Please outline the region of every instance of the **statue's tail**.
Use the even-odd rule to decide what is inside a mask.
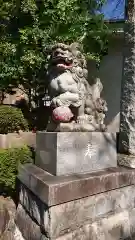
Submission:
[[[105,114],[103,113],[107,112],[107,104],[105,100],[101,97],[101,93],[103,89],[103,86],[99,78],[96,79],[94,84],[90,86],[87,87],[89,87],[89,91],[87,88],[88,96],[86,97],[85,106],[85,114],[92,115],[101,113]]]
[[[99,78],[97,78],[96,77],[95,82],[91,87],[92,91],[93,101],[95,101],[101,97],[101,93],[103,89],[103,86]]]

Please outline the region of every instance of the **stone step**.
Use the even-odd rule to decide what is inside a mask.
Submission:
[[[57,205],[63,203],[71,201],[89,196],[103,192],[104,192],[130,185],[135,184],[135,169],[129,169],[120,167],[112,168],[96,172],[85,174],[76,174],[69,176],[54,176],[32,164],[27,164],[20,167],[19,172],[18,179],[37,196],[43,202],[49,206]]]

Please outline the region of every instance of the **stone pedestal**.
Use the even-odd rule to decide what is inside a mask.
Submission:
[[[35,166],[35,165],[28,164],[21,167],[19,171],[19,204],[17,210],[16,221],[16,228],[14,234],[14,239],[17,240],[68,240],[105,240],[134,239],[135,229],[135,170],[123,168],[112,168],[89,174],[78,174],[70,176],[54,176]]]
[[[64,175],[83,173],[96,171],[104,169],[111,167],[117,167],[116,138],[116,133],[92,132],[53,132],[55,133],[37,132],[36,156],[36,160],[35,164],[39,167],[57,176]]]

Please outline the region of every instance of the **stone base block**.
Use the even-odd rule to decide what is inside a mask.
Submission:
[[[73,233],[77,229],[88,224],[91,226],[91,223],[101,221],[102,218],[110,216],[110,214],[116,215],[121,212],[123,212],[127,209],[129,210],[135,208],[135,187],[134,185],[102,193],[87,197],[50,207],[39,199],[23,185],[21,185],[20,190],[20,195],[19,200],[20,204],[18,206],[16,221],[17,226],[21,229],[21,233],[22,232],[27,229],[33,234],[40,236],[44,235],[50,239],[55,239],[68,233],[69,232]],[[40,233],[42,229],[42,234]]]
[[[20,169],[19,180],[19,202],[15,221],[16,225],[16,228],[14,236],[21,236],[19,240],[79,240],[111,240],[128,239],[135,234],[135,170],[119,168],[110,169],[96,173],[78,175],[65,177],[61,176],[57,177],[47,173],[35,166],[30,164],[28,164]],[[17,237],[14,240],[18,240]]]
[[[57,132],[53,133],[39,132],[37,134],[36,160],[36,165],[41,168],[50,173],[58,176],[61,175],[65,175],[83,173],[96,171],[112,167],[117,167],[116,138],[116,133],[92,132]]]
[[[25,238],[23,239],[30,240],[37,240],[44,239],[44,234],[42,234],[42,230],[40,226],[35,222],[37,221],[33,221],[33,220],[21,205],[18,205],[16,218],[15,221],[15,222],[21,233],[22,237],[22,239]],[[15,233],[14,234],[15,236]]]
[[[135,168],[135,156],[132,155],[120,154],[118,156],[118,165],[127,167],[131,168]]]
[[[38,239],[45,240],[118,240],[122,239],[127,240],[134,240],[135,238],[135,209],[125,210],[121,212],[107,215],[98,220],[91,223],[84,224],[80,227],[77,227],[75,231],[70,231],[70,229],[67,229],[67,233],[60,236],[56,238],[52,238],[43,234],[41,229],[37,223],[32,220],[33,219],[28,216],[28,214],[22,206],[19,206],[19,210],[17,214],[17,221],[19,217],[19,227],[17,224],[14,234],[14,240],[40,240]],[[56,223],[59,224],[61,223]]]

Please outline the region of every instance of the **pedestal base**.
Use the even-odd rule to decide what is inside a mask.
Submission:
[[[135,170],[133,170],[122,168],[114,168],[91,174],[81,174],[65,177],[60,176],[60,177],[53,176],[31,164],[28,164],[20,169],[18,178],[19,178],[20,185],[19,204],[17,209],[16,222],[16,227],[14,236],[15,240],[36,240],[40,239],[45,240],[106,240],[133,239],[135,232]],[[18,235],[20,238],[16,239]]]
[[[115,214],[107,214],[105,215],[101,218],[89,224],[83,223],[80,227],[76,225],[76,230],[66,229],[66,233],[64,235],[54,238],[53,236],[52,238],[45,233],[42,234],[42,230],[36,222],[32,220],[29,215],[21,205],[18,208],[18,214],[17,221],[19,217],[20,222],[19,223],[19,228],[17,225],[14,234],[14,240],[40,240],[38,239],[45,240],[121,240],[119,239],[128,240],[134,240],[135,238],[135,208],[114,213]]]
[[[38,132],[37,135],[36,160],[35,164],[46,171],[57,176],[75,174],[89,172],[97,171],[108,168],[117,166],[116,140],[116,133],[90,132],[63,132],[54,133]]]

